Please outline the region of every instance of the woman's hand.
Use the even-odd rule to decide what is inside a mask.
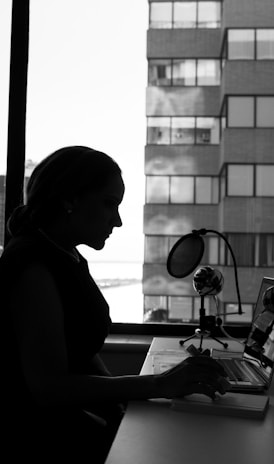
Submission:
[[[230,385],[226,378],[226,373],[217,361],[207,356],[199,356],[189,357],[179,364],[158,376],[159,385],[163,392],[163,397],[173,398],[176,397],[182,397],[194,393],[201,393],[206,395],[213,399],[215,398],[215,393],[217,392],[223,395],[226,391],[230,389]]]

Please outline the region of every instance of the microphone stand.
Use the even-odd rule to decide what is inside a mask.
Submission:
[[[217,338],[213,334],[213,330],[216,324],[216,320],[215,316],[206,316],[205,312],[204,301],[204,295],[201,295],[201,304],[199,316],[199,328],[196,329],[194,334],[186,339],[179,342],[182,347],[186,342],[196,337],[200,338],[200,344],[198,350],[202,353],[202,345],[204,337],[209,337],[221,344],[224,348],[228,348],[228,343],[223,342]],[[218,317],[217,325],[220,325],[221,321]]]

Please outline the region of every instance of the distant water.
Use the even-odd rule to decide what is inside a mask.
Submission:
[[[143,309],[142,278],[142,263],[109,262],[102,262],[98,263],[89,261],[89,270],[95,281],[99,282],[100,280],[111,279],[135,279],[138,281],[129,285],[125,285],[103,288],[101,290],[110,307],[110,314],[113,322],[130,323],[143,323]]]

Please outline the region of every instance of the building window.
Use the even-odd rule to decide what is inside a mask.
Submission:
[[[272,267],[273,269],[274,263],[274,234],[257,234],[256,237],[255,257],[255,261],[254,265],[260,267]]]
[[[246,164],[245,165],[235,164],[236,165],[230,164],[227,168],[227,196],[252,196],[254,192],[254,166]]]
[[[221,8],[220,1],[203,1],[197,2],[193,1],[176,2],[150,2],[150,28],[220,28]]]
[[[171,144],[195,144],[195,117],[172,117],[171,122]]]
[[[256,187],[255,194],[257,196],[268,197],[266,196],[273,197],[274,197],[274,165],[257,165],[256,168],[256,178],[255,183]]]
[[[147,123],[147,140],[148,144],[170,144],[170,118],[168,117],[149,117]]]
[[[196,84],[196,64],[195,60],[188,60],[176,59],[178,60],[173,60],[172,67],[172,83],[175,87],[177,85],[188,86],[195,86]]]
[[[254,97],[249,97],[244,96],[242,97],[228,97],[228,115],[227,119],[228,127],[254,127]]]
[[[216,86],[220,84],[220,60],[212,59],[169,59],[171,60],[165,59],[160,60],[152,59],[148,61],[148,84],[152,86]]]
[[[184,145],[200,144],[204,145],[219,144],[220,136],[219,118],[209,117],[148,117],[147,124],[147,144],[161,144]]]
[[[266,96],[268,97],[257,97],[256,100],[256,127],[274,127],[274,97]]]
[[[261,267],[274,267],[274,234],[231,233],[227,233],[226,236],[233,250],[235,257],[238,266]],[[230,266],[233,266],[231,255],[227,249],[225,249],[225,256],[223,264]]]
[[[168,299],[169,319],[174,320],[172,321],[189,322],[194,319],[193,318],[193,304],[192,297],[182,296],[169,296]]]
[[[194,177],[188,176],[171,176],[170,197],[170,202],[173,203],[190,204],[194,203]]]
[[[169,199],[169,177],[165,176],[147,176],[146,181],[146,202],[149,203],[160,203],[158,204],[164,203],[168,203]]]
[[[199,144],[218,144],[220,139],[219,130],[219,119],[215,118],[201,117],[197,117],[196,120],[196,143]]]
[[[172,3],[168,2],[164,2],[160,3],[156,2],[152,2],[150,5],[150,27],[153,28],[171,28],[172,26]]]
[[[242,302],[242,308],[243,314],[239,315],[238,312],[238,303],[225,303],[224,308],[225,315],[223,321],[224,323],[229,324],[237,323],[244,324],[244,323],[249,324],[251,323],[253,317],[254,305],[252,304],[243,304]]]
[[[174,28],[195,28],[197,23],[197,2],[174,2]]]
[[[198,27],[201,28],[216,28],[220,27],[221,10],[221,6],[220,2],[208,2],[204,1],[206,2],[198,2]]]
[[[195,203],[200,204],[217,204],[219,200],[219,179],[216,177],[196,177],[196,199]]]
[[[226,51],[228,60],[270,60],[274,59],[274,29],[229,29],[227,33],[227,40],[225,44],[224,51]]]
[[[222,188],[222,195],[233,196],[245,196],[268,197],[274,197],[274,185],[273,181],[274,175],[274,164],[267,164],[263,165],[257,164],[229,164],[226,171],[227,175],[226,184],[227,190],[225,190],[225,184]],[[221,179],[225,179],[223,173]]]
[[[231,60],[244,60],[242,59],[253,60],[255,57],[255,29],[230,29],[228,32],[228,59]]]
[[[274,29],[259,29],[257,30],[256,39],[256,53],[257,59],[265,60],[269,59],[273,60],[274,58]]]
[[[144,248],[145,255],[144,257],[145,263],[166,263],[167,258],[168,254],[168,237],[164,236],[146,236],[145,241],[145,250]]]
[[[220,61],[218,60],[211,60],[199,59],[197,65],[197,85],[199,86],[214,85],[219,85],[220,83]]]
[[[163,204],[169,203],[188,204],[217,204],[219,200],[219,181],[218,177],[202,176],[146,176],[146,203]]]
[[[238,266],[254,266],[255,248],[255,235],[242,233],[236,233],[234,234],[227,234],[227,238],[233,250],[235,256],[236,262]],[[233,266],[233,263],[231,255],[228,249],[226,247],[225,252],[225,265]]]
[[[227,99],[227,105],[224,105],[223,111],[227,111],[227,115],[223,114],[222,118],[227,127],[242,128],[248,127],[253,128],[255,127],[260,128],[274,128],[274,96],[229,96]]]
[[[149,85],[162,86],[168,85],[167,86],[171,85],[171,60],[150,60],[148,64],[148,81]]]

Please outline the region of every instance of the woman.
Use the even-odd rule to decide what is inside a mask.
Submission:
[[[10,239],[0,260],[0,271],[5,305],[4,318],[6,353],[5,373],[9,411],[9,437],[22,437],[21,443],[27,454],[32,450],[32,458],[38,457],[36,453],[54,453],[70,457],[73,452],[83,456],[88,452],[96,463],[103,463],[122,415],[121,403],[134,399],[142,399],[162,397],[170,398],[198,392],[214,397],[215,392],[225,393],[227,386],[221,367],[209,357],[190,358],[162,375],[113,377],[100,359],[99,352],[109,331],[111,322],[107,303],[89,273],[87,263],[75,247],[81,243],[98,250],[102,248],[115,227],[121,227],[122,223],[119,213],[119,206],[124,196],[124,185],[120,169],[116,162],[107,155],[87,147],[75,146],[60,149],[43,160],[34,170],[27,185],[26,204],[15,210],[8,223]]]

